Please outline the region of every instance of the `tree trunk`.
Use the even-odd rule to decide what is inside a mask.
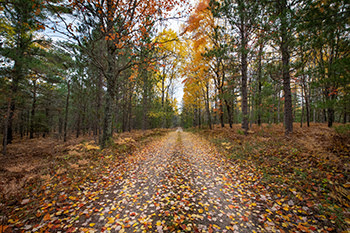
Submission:
[[[254,111],[254,101],[252,95],[250,95],[252,94],[248,95],[248,111],[249,119],[248,124],[249,122],[249,127],[247,128],[251,128],[253,123],[254,115],[255,114]],[[248,82],[248,86],[251,86],[250,82]]]
[[[280,88],[278,84],[277,89],[278,87],[277,98],[278,103],[276,104],[278,104],[277,109],[277,123],[279,124],[281,122],[280,115],[281,106],[281,102],[280,97],[281,99],[280,94]]]
[[[11,99],[9,117],[7,127],[7,144],[11,144],[13,139],[13,121],[15,113],[16,107],[16,98],[20,80],[23,80],[25,76],[24,73],[23,69],[23,65],[21,59],[23,59],[26,48],[27,44],[29,43],[25,43],[23,38],[22,37],[17,41],[16,50],[17,48],[16,54],[17,52],[18,57],[16,57],[14,64],[14,70],[13,80],[11,86]]]
[[[34,137],[34,121],[36,106],[36,80],[33,80],[33,99],[31,112],[30,129],[30,139],[33,139]]]
[[[281,25],[280,29],[281,37],[280,48],[282,56],[283,83],[284,97],[285,97],[284,106],[284,116],[285,130],[285,134],[288,135],[293,132],[293,116],[292,99],[290,83],[290,66],[289,68],[290,58],[289,47],[290,39],[288,34],[287,17],[287,0],[279,0],[280,5],[281,21]]]
[[[306,115],[307,127],[310,127],[310,108],[309,97],[309,93],[305,90],[307,90],[305,85],[304,88],[304,95],[305,101]]]
[[[241,17],[241,26],[240,30],[241,38],[241,79],[242,85],[241,89],[242,95],[242,129],[244,129],[244,134],[247,135],[248,127],[248,105],[247,100],[248,102],[247,89],[247,41],[245,20],[242,15],[243,19]]]
[[[105,103],[106,103],[105,107],[103,127],[103,131],[101,143],[100,144],[103,149],[106,145],[107,141],[112,137],[113,131],[113,115],[115,100],[115,89],[117,77],[119,76],[120,72],[116,72],[116,46],[113,41],[109,40],[106,43],[106,48],[108,68],[105,77],[107,81],[107,89],[105,97]],[[114,34],[114,26],[115,26],[113,18],[114,12],[114,2],[111,0],[107,0],[107,8],[109,16],[107,22],[107,33]]]
[[[148,104],[148,81],[147,74],[145,74],[144,86],[143,95],[143,105],[142,126],[142,130],[146,130],[148,128],[147,125],[147,120]]]
[[[327,109],[328,117],[328,127],[332,127],[333,126],[334,118],[334,109],[331,107]]]
[[[193,122],[192,120],[193,125],[192,123],[193,127],[195,127],[197,126],[197,121],[196,123],[197,117],[197,108],[198,107],[194,106],[193,117]]]
[[[230,128],[232,128],[233,123],[232,122],[232,112],[230,106],[230,105],[226,99],[225,100],[225,104],[227,109],[228,115],[228,119]]]
[[[120,112],[122,112],[122,124],[121,126],[122,132],[126,132],[127,128],[127,117],[128,119],[127,112],[127,104],[128,100],[127,91],[126,92],[127,87],[126,87],[127,85],[125,81],[123,84],[123,86],[120,91],[121,95],[122,95],[121,106]]]
[[[23,112],[23,110],[20,115],[21,122],[20,123],[20,127],[19,125],[20,129],[20,138],[23,139],[24,133],[24,128],[25,120]]]
[[[200,129],[201,127],[201,107],[199,104],[198,111],[198,125]]]
[[[128,130],[130,133],[131,129],[132,115],[132,90],[133,89],[129,90],[129,94],[128,109]]]
[[[103,76],[100,71],[99,74],[97,84],[97,89],[98,87],[97,93],[98,91],[97,96],[96,115],[96,120],[95,118],[96,130],[95,135],[101,135],[101,124],[100,126],[101,118],[102,104],[103,86]]]
[[[314,107],[313,111],[314,109],[313,114],[313,120],[315,124],[316,122],[316,109]]]
[[[344,108],[344,113],[343,124],[346,124],[347,120],[347,108],[345,103]]]
[[[51,129],[50,131],[49,113],[49,109],[47,106],[45,109],[45,118],[46,116],[45,124],[45,128],[43,134],[43,138],[45,138],[48,134],[49,136]]]
[[[163,73],[161,79],[161,110],[164,115],[163,114],[162,121],[162,128],[165,128],[166,122],[165,105],[164,107],[165,99],[165,68],[163,68]]]
[[[263,48],[263,44],[261,43],[259,47],[258,60],[258,81],[258,87],[257,104],[257,110],[256,108],[257,114],[257,120],[258,126],[261,126],[261,108],[262,100],[261,102],[262,95],[261,97],[262,85],[262,58]]]
[[[58,112],[59,117],[58,128],[59,139],[63,138],[62,137],[63,127],[63,121],[61,113],[61,111]]]
[[[223,128],[225,127],[224,124],[224,112],[222,98],[220,95],[219,100],[219,108],[220,108],[219,110],[221,127]],[[221,93],[220,89],[219,92],[220,93]]]
[[[273,109],[274,107],[277,102],[278,105],[280,96],[279,89],[279,85],[277,84],[278,85],[274,85],[273,103]],[[273,122],[276,124],[280,123],[279,122],[279,116],[277,112],[277,114],[273,111],[272,110],[273,118]],[[279,108],[279,106],[276,107]],[[271,109],[270,107],[269,109]]]
[[[114,91],[114,80],[110,80],[107,85],[107,91],[105,97],[105,113],[103,125],[103,132],[102,137],[101,146],[103,149],[106,145],[108,141],[112,136],[113,132],[113,126],[112,122],[114,105],[114,96],[115,98]],[[110,77],[108,78],[112,79],[114,78]]]
[[[83,131],[83,135],[85,135],[87,130],[89,130],[89,127],[86,126],[85,118],[87,109],[87,104],[84,100],[83,109],[83,110],[81,118],[81,128]]]
[[[310,127],[310,113],[309,100],[309,96],[306,82],[307,82],[305,74],[305,70],[304,51],[304,47],[302,46],[300,46],[301,59],[302,71],[302,80],[301,89],[303,97],[302,98],[302,102],[304,99],[306,112],[306,117],[307,127]],[[302,118],[304,114],[304,106],[303,104],[302,111]],[[301,123],[301,128],[302,126],[302,121]]]
[[[5,120],[4,125],[3,142],[3,150],[2,152],[5,157],[7,153],[7,147],[8,141],[7,143],[8,137],[8,126],[10,113],[11,99],[9,99],[7,106],[7,111]]]
[[[304,110],[304,93],[302,85],[301,87],[301,96],[302,94],[301,98],[302,110],[301,114],[300,127],[304,126],[303,125]]]
[[[206,87],[205,85],[206,90],[205,94],[206,110],[208,121],[208,125],[210,129],[212,129],[211,116],[210,112],[209,97],[209,82],[206,82]]]
[[[80,135],[81,123],[81,115],[78,110],[77,128],[76,129],[76,137],[77,139]]]
[[[63,139],[65,143],[67,139],[67,132],[68,116],[69,105],[70,91],[70,81],[68,81],[67,84],[67,89],[66,106],[65,116],[64,127],[64,132]]]
[[[324,122],[323,120],[324,123],[328,121],[327,118],[327,116],[326,109],[323,109],[323,118]]]
[[[13,139],[13,120],[15,113],[15,112],[16,107],[15,98],[11,98],[10,110],[8,122],[7,139],[7,144],[11,144]],[[17,93],[17,89],[15,92],[12,89],[12,93]],[[12,95],[15,96],[15,94]]]

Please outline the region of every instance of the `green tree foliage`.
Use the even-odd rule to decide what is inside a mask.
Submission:
[[[38,45],[41,41],[36,36],[38,31],[42,30],[44,28],[42,22],[45,16],[43,9],[43,5],[41,1],[22,1],[12,0],[10,1],[3,1],[0,3],[1,15],[3,16],[0,22],[2,26],[0,30],[2,43],[0,49],[0,55],[3,61],[4,66],[1,66],[0,73],[9,82],[3,83],[9,85],[8,92],[8,111],[5,111],[4,116],[5,122],[3,142],[4,145],[12,142],[13,138],[13,121],[15,117],[16,106],[20,101],[21,95],[17,94],[27,82],[26,78],[37,65],[37,61],[36,57],[41,49]]]

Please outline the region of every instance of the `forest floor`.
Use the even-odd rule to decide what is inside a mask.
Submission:
[[[194,132],[155,130],[144,133],[138,132],[118,135],[107,149],[101,151],[91,138],[71,140],[63,145],[52,139],[37,139],[29,141],[18,141],[9,147],[9,157],[0,157],[0,232],[194,232],[346,232],[349,226],[349,201],[350,197],[349,162],[350,137],[348,133],[328,128],[321,124],[302,128],[295,127],[295,133],[290,137],[283,136],[282,126],[271,126],[253,127],[245,137],[237,124],[232,128],[216,128],[212,130],[194,130]]]
[[[233,125],[232,130],[227,124],[225,128],[215,126],[213,130],[205,129],[194,129],[193,131],[215,144],[219,151],[223,155],[233,164],[243,170],[249,170],[256,175],[260,189],[256,191],[266,203],[265,225],[274,226],[281,231],[292,232],[350,232],[350,124],[344,125],[339,124],[330,129],[326,124],[311,123],[310,127],[301,126],[295,122],[293,136],[285,137],[283,124],[275,125],[264,124],[260,127],[253,125],[248,132],[248,136],[244,135],[240,125]],[[288,228],[283,228],[288,225]]]

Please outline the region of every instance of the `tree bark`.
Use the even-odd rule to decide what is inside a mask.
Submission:
[[[49,118],[50,120],[49,113],[49,109],[47,106],[45,109],[45,118],[46,116],[45,124],[45,128],[43,134],[44,139],[47,135],[49,135],[51,130],[50,125]]]
[[[278,104],[277,109],[277,123],[279,124],[281,122],[281,118],[280,113],[281,115],[280,111],[281,113],[281,102],[280,98],[281,100],[280,91],[281,93],[280,88],[278,84],[277,89],[278,87],[277,98],[278,103],[276,104]]]
[[[76,131],[76,137],[77,139],[80,135],[81,125],[81,115],[78,110],[77,126]]]
[[[225,99],[225,104],[227,109],[228,115],[228,119],[230,128],[232,128],[233,123],[232,122],[232,113],[229,102]]]
[[[206,110],[207,115],[208,123],[209,128],[212,129],[211,116],[210,112],[209,99],[209,82],[206,82],[206,87],[205,85],[206,90],[205,94]]]
[[[307,127],[310,127],[310,109],[309,96],[309,92],[308,94],[307,89],[305,85],[304,86],[304,97],[305,101],[306,115]]]
[[[31,113],[30,128],[30,139],[33,139],[34,137],[34,121],[36,106],[36,80],[33,80],[33,97]]]
[[[263,49],[263,45],[262,42],[259,46],[258,61],[258,78],[258,87],[257,104],[257,110],[256,108],[257,114],[257,120],[258,126],[261,126],[261,108],[262,100],[261,102],[262,95],[261,97],[262,85],[262,57]]]
[[[113,77],[109,77],[109,82],[107,82],[107,91],[105,97],[105,113],[103,127],[102,140],[100,144],[103,149],[106,145],[108,141],[112,136],[113,126],[112,122],[114,105],[114,97],[115,97],[114,93],[114,89],[115,89]]]
[[[240,1],[239,5],[242,7],[240,17],[240,26],[241,48],[241,82],[242,88],[241,86],[242,100],[242,129],[244,129],[244,134],[247,135],[248,127],[248,109],[247,82],[247,65],[248,67],[247,60],[247,32],[245,14],[245,8],[243,7],[243,3]]]
[[[293,132],[293,116],[292,99],[290,83],[290,66],[289,68],[290,58],[289,47],[290,39],[288,34],[287,15],[287,0],[279,0],[281,17],[281,25],[280,29],[281,37],[280,48],[282,56],[283,83],[284,97],[285,98],[284,103],[284,112],[285,134],[288,135]]]
[[[201,107],[199,104],[198,111],[198,125],[200,129],[201,127]]]
[[[106,145],[107,141],[112,137],[113,131],[113,122],[112,120],[115,101],[115,87],[117,78],[120,72],[116,72],[116,46],[114,41],[108,40],[106,43],[107,62],[108,66],[107,71],[105,75],[107,82],[107,89],[105,97],[105,104],[106,102],[105,108],[102,139],[100,144],[103,149]],[[115,13],[114,8],[114,2],[111,0],[107,0],[107,8],[108,12],[106,33],[114,34],[114,26],[115,26],[113,18]]]
[[[334,108],[331,107],[327,109],[328,117],[328,127],[332,127],[333,126],[334,118],[335,117],[334,114]]]
[[[344,107],[344,111],[343,124],[346,124],[347,122],[347,108],[345,103]]]
[[[143,96],[143,105],[142,126],[142,130],[146,130],[148,128],[147,125],[147,121],[148,103],[148,78],[146,73],[144,79]]]
[[[302,85],[301,87],[301,96],[302,94],[301,98],[302,110],[301,115],[300,126],[302,129],[303,124],[304,110],[304,93]]]
[[[67,89],[66,106],[65,116],[64,127],[64,134],[63,139],[65,143],[67,139],[67,132],[68,116],[69,105],[70,91],[70,79],[67,83]]]
[[[224,125],[224,114],[223,103],[222,98],[220,94],[220,93],[223,92],[219,90],[219,95],[220,95],[219,98],[219,109],[220,113],[219,111],[220,119],[221,126],[222,128],[226,127]]]
[[[2,152],[5,157],[7,153],[7,147],[8,141],[7,143],[8,137],[8,127],[10,112],[11,100],[10,98],[7,105],[7,109],[6,118],[4,124],[3,142],[3,150]]]
[[[59,139],[63,138],[62,137],[63,127],[63,121],[61,113],[61,111],[58,112],[59,117],[58,122],[58,129]]]
[[[161,77],[161,110],[164,115],[162,117],[162,128],[165,128],[166,122],[165,103],[164,105],[165,101],[165,68],[164,66],[163,71]]]
[[[133,95],[132,90],[132,88],[130,88],[129,93],[128,108],[128,130],[130,133],[131,129],[132,115],[132,93]]]

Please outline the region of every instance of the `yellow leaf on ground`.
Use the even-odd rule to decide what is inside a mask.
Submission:
[[[346,218],[345,221],[346,223],[350,225],[350,218]]]

